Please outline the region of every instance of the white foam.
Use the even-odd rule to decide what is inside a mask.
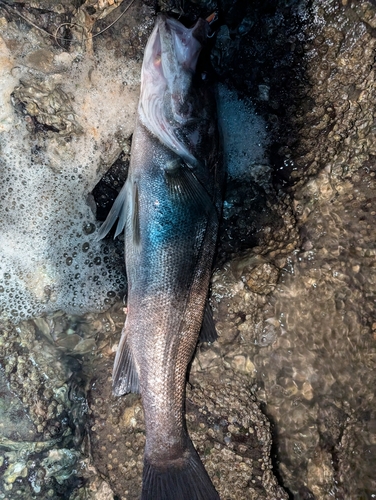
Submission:
[[[228,176],[234,178],[241,178],[245,176],[252,177],[259,183],[261,179],[270,169],[267,161],[265,152],[268,145],[268,136],[264,119],[256,113],[255,109],[250,99],[240,99],[236,92],[229,90],[225,85],[219,85],[218,98],[218,107],[219,121],[223,137],[224,158]]]
[[[54,71],[44,77],[42,84],[54,88],[59,87],[70,99],[72,117],[82,128],[84,133],[65,138],[55,132],[45,134],[43,139],[32,139],[26,127],[26,120],[12,107],[10,94],[21,82],[37,82],[38,72],[26,66],[22,57],[13,60],[4,42],[0,39],[0,146],[1,153],[0,166],[0,320],[9,319],[16,321],[61,309],[74,314],[106,309],[109,296],[124,289],[125,280],[122,259],[111,257],[112,247],[103,242],[95,242],[92,230],[99,226],[87,201],[88,196],[100,178],[121,151],[122,139],[129,137],[133,130],[139,90],[140,64],[109,59],[108,55],[94,59],[87,56],[72,65],[71,55],[58,56]]]

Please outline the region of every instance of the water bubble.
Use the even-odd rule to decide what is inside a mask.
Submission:
[[[92,234],[95,230],[95,225],[92,223],[87,223],[83,225],[83,230],[86,235]]]

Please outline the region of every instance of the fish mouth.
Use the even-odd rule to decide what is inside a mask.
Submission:
[[[184,27],[181,23],[172,18],[168,18],[162,15],[158,19],[157,23],[161,53],[161,69],[163,76],[166,80],[169,93],[171,97],[171,109],[175,122],[183,125],[192,121],[192,106],[188,97],[191,88],[192,76],[195,72],[198,59],[204,42],[207,36],[209,28],[209,24],[200,18],[193,27],[189,29]]]
[[[153,85],[159,88],[164,87],[164,91],[168,90],[173,95],[183,95],[187,93],[192,76],[195,72],[198,59],[200,52],[209,32],[209,23],[203,19],[199,19],[192,28],[187,28],[174,18],[170,18],[160,13],[157,18],[155,26],[146,48],[144,56],[143,72],[149,82],[152,80]]]
[[[161,53],[162,70],[165,77],[168,80],[180,70],[188,70],[195,73],[198,58],[203,44],[207,37],[209,29],[209,25],[204,19],[199,19],[192,28],[186,28],[178,21],[172,18],[168,18],[163,15],[159,15],[157,19],[157,28]]]

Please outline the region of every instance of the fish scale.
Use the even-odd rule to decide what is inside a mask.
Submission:
[[[141,500],[215,500],[219,497],[187,433],[184,412],[187,368],[196,347],[204,315],[209,329],[202,337],[212,341],[215,334],[212,319],[207,319],[207,298],[221,207],[222,170],[213,89],[200,79],[193,78],[199,53],[208,32],[208,24],[201,19],[189,30],[176,20],[160,15],[145,50],[141,79],[141,93],[136,124],[132,142],[131,160],[127,180],[98,235],[103,237],[119,216],[117,235],[125,226],[125,258],[128,282],[127,316],[116,355],[113,373],[113,392],[119,396],[128,392],[140,392],[145,416],[146,439]]]

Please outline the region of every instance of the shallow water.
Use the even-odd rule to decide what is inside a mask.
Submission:
[[[283,483],[299,498],[304,498],[304,483],[318,498],[369,498],[376,493],[376,413],[375,409],[376,347],[375,301],[376,297],[376,231],[375,220],[376,196],[375,170],[363,169],[359,174],[357,183],[354,176],[340,192],[330,186],[330,175],[322,175],[300,191],[296,196],[301,214],[310,211],[309,215],[303,215],[304,223],[299,222],[303,242],[302,248],[295,252],[282,272],[276,289],[268,299],[263,311],[264,320],[278,325],[274,342],[269,347],[256,346],[253,359],[257,373],[256,378],[262,389],[258,397],[266,403],[266,412],[275,424],[276,449]],[[317,470],[319,466],[327,467],[330,472],[326,478],[323,469],[321,483],[317,484]],[[315,190],[318,194],[314,206],[309,207],[312,198],[305,195]]]
[[[257,396],[273,425],[273,462],[280,481],[295,499],[318,498],[373,498],[376,493],[376,422],[375,399],[376,330],[375,313],[376,287],[376,262],[375,225],[376,193],[375,170],[367,166],[346,179],[340,179],[327,170],[295,191],[295,216],[300,235],[300,246],[292,252],[268,252],[262,247],[258,247],[233,260],[214,274],[212,300],[225,359],[229,366],[238,364],[258,386]],[[279,267],[279,278],[274,274]]]

